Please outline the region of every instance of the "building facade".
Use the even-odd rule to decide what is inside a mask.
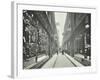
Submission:
[[[48,58],[53,57],[51,56],[55,53],[57,46],[57,39],[55,39],[55,35],[57,34],[56,30],[55,21],[54,12],[39,11],[23,10],[23,61],[24,61],[28,58],[32,57],[36,57],[36,61],[37,63],[38,56],[43,55],[47,55],[50,57]]]
[[[74,57],[74,55],[78,53],[79,54],[85,55],[84,56],[86,59],[88,55],[89,58],[91,58],[91,14],[85,13],[72,13],[68,12],[66,18],[64,29],[63,38],[63,44],[62,48],[70,55],[73,57]]]

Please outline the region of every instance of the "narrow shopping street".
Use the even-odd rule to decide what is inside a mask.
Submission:
[[[74,67],[91,66],[91,14],[87,13],[80,13],[64,12],[46,11],[41,11],[27,10],[23,10],[23,69],[30,69],[49,68],[61,68]]]

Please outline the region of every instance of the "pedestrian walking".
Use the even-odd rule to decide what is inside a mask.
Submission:
[[[62,55],[64,55],[64,50],[62,50]]]
[[[58,49],[56,52],[58,56]]]

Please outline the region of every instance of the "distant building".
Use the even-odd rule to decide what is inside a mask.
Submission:
[[[53,38],[51,41],[51,45],[52,45],[51,49],[52,51],[50,52],[55,53],[58,49],[59,46],[58,43],[59,45],[58,40],[58,34],[56,25],[55,20],[55,12],[50,12],[50,11],[46,13],[48,17],[49,21],[51,25],[53,36],[52,34]]]

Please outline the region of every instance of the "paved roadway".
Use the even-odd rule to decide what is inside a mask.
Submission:
[[[57,59],[55,63],[54,67],[73,67],[74,65],[72,63],[65,55],[59,54],[57,57]]]
[[[74,65],[66,56],[61,54],[60,52],[58,55],[56,53],[45,65],[41,68],[53,68],[66,67],[74,67]]]

